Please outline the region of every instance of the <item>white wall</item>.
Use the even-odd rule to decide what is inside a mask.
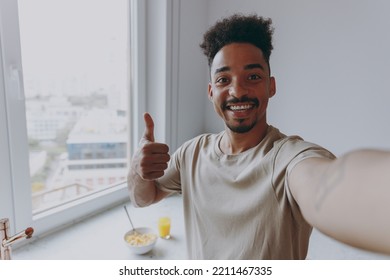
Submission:
[[[204,132],[204,100],[207,100],[207,62],[201,51],[199,45],[201,42],[204,31],[207,27],[207,1],[201,0],[202,1],[184,0],[180,2],[180,31],[179,29],[180,38],[179,42],[180,46],[178,73],[178,116],[177,123],[178,127],[177,144],[180,145],[184,141],[189,139],[196,135]]]
[[[355,1],[351,0],[336,1],[306,0],[285,1],[279,0],[270,1],[262,0],[210,0],[209,5],[209,26],[218,19],[236,12],[253,13],[272,18],[275,27],[274,38],[274,51],[271,57],[272,74],[277,78],[277,95],[271,100],[268,115],[269,122],[288,134],[299,134],[307,140],[322,145],[338,155],[356,148],[367,147],[377,147],[390,148],[390,129],[387,122],[390,118],[390,96],[388,78],[390,63],[390,33],[388,29],[390,22],[388,15],[390,8],[390,2],[383,0],[370,1],[366,0]],[[205,97],[206,109],[205,130],[214,131],[223,128]]]

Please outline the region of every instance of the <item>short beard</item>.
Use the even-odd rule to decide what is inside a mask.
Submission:
[[[236,126],[232,126],[228,124],[226,124],[229,129],[233,132],[236,133],[240,133],[240,134],[249,132],[256,124],[256,121],[249,125]]]
[[[260,105],[260,103],[258,99],[254,98],[249,98],[245,96],[243,98],[239,99],[235,97],[233,97],[222,104],[221,107],[222,110],[228,110],[227,108],[227,104],[231,104],[238,103],[243,102],[241,103],[248,102],[252,102],[257,109]],[[246,133],[250,131],[256,124],[258,122],[254,121],[251,125],[246,125],[232,126],[226,123],[227,127],[233,132],[238,133]],[[237,120],[241,123],[245,120]]]

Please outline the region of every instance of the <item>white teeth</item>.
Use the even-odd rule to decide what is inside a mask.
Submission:
[[[253,105],[233,105],[229,107],[231,108],[229,109],[234,110],[244,110],[252,108]]]

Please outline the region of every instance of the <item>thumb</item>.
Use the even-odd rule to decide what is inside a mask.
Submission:
[[[149,113],[145,113],[144,116],[145,125],[145,129],[143,137],[146,141],[147,140],[151,142],[153,142],[155,141],[154,134],[154,122],[150,114]]]

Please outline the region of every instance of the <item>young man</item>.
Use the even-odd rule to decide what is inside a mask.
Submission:
[[[390,254],[390,221],[387,217],[390,212],[390,152],[367,150],[355,151],[337,159],[330,152],[319,146],[305,141],[298,136],[287,136],[267,123],[266,113],[268,101],[276,92],[275,78],[270,75],[269,59],[272,49],[272,33],[271,20],[255,16],[234,15],[216,23],[204,36],[204,42],[200,45],[209,61],[211,79],[209,85],[208,96],[218,114],[225,124],[225,129],[221,133],[201,135],[183,144],[170,158],[167,145],[155,142],[153,132],[154,124],[150,114],[145,114],[145,133],[133,158],[128,179],[131,201],[137,206],[146,206],[157,202],[173,192],[182,193],[183,197],[188,252],[191,259],[306,259],[310,234],[313,227],[336,239],[356,247]]]

